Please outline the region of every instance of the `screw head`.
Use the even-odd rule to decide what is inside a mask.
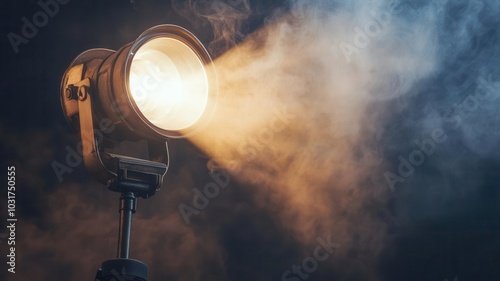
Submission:
[[[65,94],[66,98],[71,99],[72,97],[72,91],[70,87],[67,87],[65,90]]]

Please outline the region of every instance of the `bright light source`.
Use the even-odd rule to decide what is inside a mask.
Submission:
[[[207,106],[209,91],[208,77],[202,62],[195,52],[186,44],[174,38],[158,38],[150,41],[140,47],[134,55],[130,68],[129,85],[130,93],[137,107],[144,117],[155,126],[168,131],[181,131],[193,126],[202,116]]]
[[[95,116],[109,118],[115,125],[120,127],[119,133],[127,131],[132,135],[148,138],[176,138],[189,136],[205,125],[213,111],[216,98],[216,78],[211,58],[202,44],[193,34],[181,27],[172,25],[161,25],[149,29],[139,36],[137,40],[124,46],[117,51],[102,49],[93,49],[80,54],[72,63],[64,75],[61,87],[63,109],[69,122],[79,130],[79,125],[75,116],[79,116],[77,93],[68,96],[67,92],[85,78],[89,79],[89,87],[92,93],[93,103],[92,111]],[[116,138],[123,138],[122,134]]]

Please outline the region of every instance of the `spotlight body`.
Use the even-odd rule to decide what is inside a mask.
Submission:
[[[158,189],[169,161],[152,161],[105,153],[104,148],[106,143],[113,145],[116,141],[145,139],[151,142],[159,142],[171,138],[186,137],[196,132],[207,122],[213,111],[216,98],[216,79],[213,64],[209,54],[199,40],[187,30],[175,25],[160,25],[143,32],[135,41],[125,45],[117,51],[105,49],[92,49],[82,53],[72,62],[63,77],[61,85],[61,102],[64,114],[69,123],[81,133],[84,161],[88,170],[96,179],[115,191],[133,192],[146,198],[152,195]],[[102,131],[103,124],[114,129],[106,131],[105,142],[99,141],[96,132]],[[162,159],[160,151],[150,151],[150,159]]]
[[[95,113],[97,118],[110,118],[114,124],[119,125],[119,132],[126,132],[130,138],[130,132],[145,138],[176,138],[188,136],[194,133],[206,123],[213,111],[216,98],[216,78],[211,58],[201,42],[190,32],[178,26],[172,25],[160,25],[146,31],[135,41],[124,46],[117,51],[102,49],[93,49],[80,54],[71,64],[63,79],[61,87],[63,109],[70,123],[74,123],[72,117],[75,113],[76,99],[65,99],[65,91],[70,83],[70,70],[80,64],[84,65],[84,77],[90,78],[94,91],[98,96]],[[78,127],[77,123],[72,126]]]

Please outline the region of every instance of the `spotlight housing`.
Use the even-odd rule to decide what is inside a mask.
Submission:
[[[133,191],[145,198],[152,196],[159,187],[169,161],[152,161],[115,155],[103,152],[105,145],[116,141],[145,139],[151,142],[159,142],[166,139],[186,137],[197,132],[209,120],[214,108],[216,97],[216,79],[212,59],[202,44],[192,33],[181,27],[173,25],[160,25],[149,29],[140,35],[137,40],[125,45],[117,51],[105,49],[92,49],[82,53],[72,62],[63,77],[61,85],[61,102],[64,114],[69,123],[81,133],[84,162],[90,173],[99,181],[115,191]],[[149,154],[151,159],[161,159],[161,155],[157,151]],[[146,186],[137,186],[140,181],[147,182]]]

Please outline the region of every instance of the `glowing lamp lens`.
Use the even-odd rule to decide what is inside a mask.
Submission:
[[[156,38],[149,41],[139,48],[132,59],[129,77],[129,88],[131,96],[141,114],[152,124],[164,130],[175,131],[181,131],[194,125],[202,116],[207,106],[209,91],[208,78],[203,63],[197,55],[188,45],[174,38]]]

